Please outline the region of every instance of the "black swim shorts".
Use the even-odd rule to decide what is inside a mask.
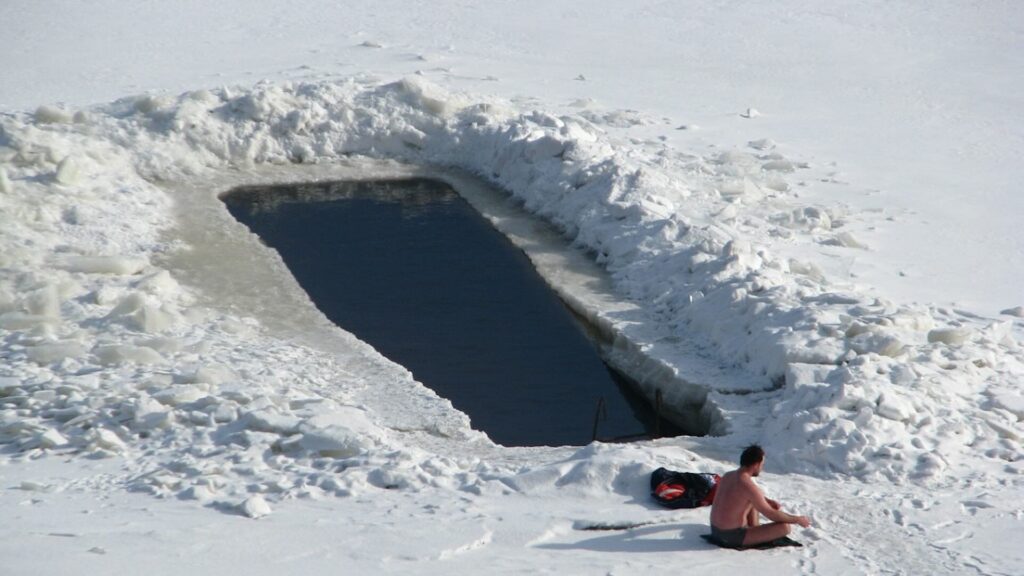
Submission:
[[[733,529],[725,530],[719,529],[712,525],[711,528],[711,533],[714,538],[720,541],[723,545],[738,547],[742,546],[745,536],[747,532],[747,528],[742,527]]]

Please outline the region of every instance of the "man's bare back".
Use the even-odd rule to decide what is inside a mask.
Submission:
[[[725,474],[718,484],[710,516],[713,535],[728,544],[739,546],[750,546],[777,539],[790,533],[790,524],[794,523],[806,528],[811,524],[807,516],[795,516],[782,511],[779,503],[765,497],[753,478],[759,475],[764,465],[764,452],[759,446],[750,446],[742,454],[740,468]],[[766,525],[760,525],[760,518],[762,514],[773,522]]]

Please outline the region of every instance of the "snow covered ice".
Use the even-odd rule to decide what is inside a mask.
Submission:
[[[0,531],[5,574],[178,572],[183,558],[199,573],[351,569],[354,573],[515,573],[548,570],[571,573],[710,573],[757,564],[767,573],[1013,574],[1024,568],[1016,537],[1022,520],[1024,373],[1019,211],[1021,123],[1018,68],[1022,14],[1016,6],[872,8],[855,2],[847,12],[786,2],[767,8],[520,4],[515,7],[380,4],[372,10],[315,1],[284,14],[271,5],[229,2],[172,14],[160,3],[143,3],[136,14],[104,2],[63,6],[78,24],[41,43],[49,11],[18,2],[0,8],[12,29],[0,120],[0,501],[7,522]],[[700,406],[715,436],[587,447],[503,448],[472,429],[470,420],[399,367],[319,314],[276,256],[228,215],[216,195],[241,184],[427,173],[447,178],[523,249],[566,301],[606,336],[608,359],[672,405]],[[768,449],[768,494],[815,520],[800,551],[735,554],[702,544],[707,511],[662,511],[647,503],[647,477],[656,467],[723,472],[752,440]],[[496,187],[574,246],[553,256],[542,231],[486,198]],[[179,56],[162,69],[142,58],[147,42]],[[37,63],[31,54],[66,54],[70,64]],[[636,524],[632,529],[599,533],[580,526]],[[994,81],[948,85],[986,72]],[[870,98],[844,94],[857,81]],[[902,70],[892,87],[877,78]],[[983,24],[985,38],[963,31]]]

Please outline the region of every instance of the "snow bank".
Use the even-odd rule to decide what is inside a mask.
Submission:
[[[471,490],[527,489],[535,483],[601,490],[616,489],[616,473],[592,459],[529,470],[479,460],[493,449],[450,405],[350,337],[332,355],[272,331],[189,288],[160,263],[164,254],[195,249],[178,239],[172,184],[261,165],[326,163],[355,154],[464,169],[506,190],[603,265],[632,314],[593,310],[626,343],[631,358],[643,358],[686,388],[664,390],[669,401],[709,402],[722,416],[733,441],[761,440],[785,470],[926,481],[977,458],[1016,462],[1021,456],[1020,396],[1013,383],[1024,374],[1019,327],[929,305],[899,306],[844,278],[832,277],[818,261],[777,255],[773,246],[827,245],[843,250],[871,250],[843,229],[843,212],[833,207],[803,205],[791,179],[807,165],[777,153],[769,140],[703,157],[644,145],[613,144],[606,131],[642,115],[557,116],[490,98],[453,94],[414,78],[392,83],[261,84],[252,89],[196,91],[173,98],[138,97],[79,112],[52,108],[0,118],[0,208],[4,215],[0,261],[0,442],[11,459],[54,452],[124,458],[128,487],[223,505],[255,518],[270,513],[266,498],[356,494],[364,490],[432,485]],[[451,458],[428,449],[446,442],[475,447]],[[610,465],[618,471],[636,450],[620,448]],[[396,417],[388,402],[411,406]],[[643,475],[639,468],[627,471],[634,482]]]

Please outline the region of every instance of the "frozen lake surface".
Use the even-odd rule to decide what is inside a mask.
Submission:
[[[743,573],[755,559],[760,574],[1021,574],[1024,472],[1024,305],[1023,162],[1024,3],[600,2],[303,2],[132,2],[1,2],[5,52],[0,121],[0,488],[0,573],[13,575],[120,574],[236,574],[348,573],[359,574],[607,574]],[[602,358],[663,398],[665,407],[700,406],[714,433],[639,442],[552,447],[503,447],[490,442],[465,413],[319,311],[281,258],[231,216],[218,195],[240,185],[409,177],[443,179],[527,255],[558,296],[600,333]],[[654,469],[725,473],[750,441],[764,445],[769,463],[757,483],[788,512],[811,515],[814,526],[793,533],[805,548],[739,554],[707,545],[708,510],[656,510],[648,494]],[[500,189],[509,202],[493,202],[475,187]]]

